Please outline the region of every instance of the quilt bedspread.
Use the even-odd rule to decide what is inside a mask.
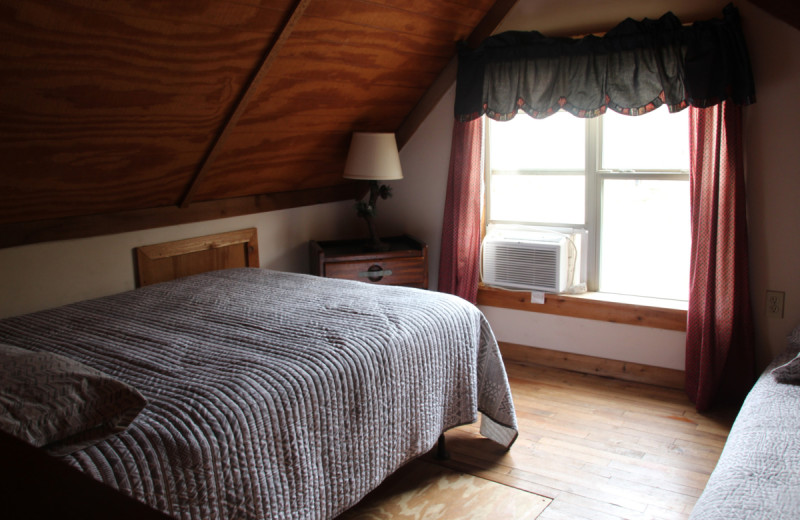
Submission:
[[[690,516],[690,520],[757,520],[800,519],[800,385],[776,382],[771,370],[797,356],[800,345],[790,346],[765,369],[745,400],[733,425],[719,460]]]
[[[508,448],[516,438],[516,421],[507,378],[493,334],[481,312],[471,304],[450,295],[399,287],[377,287],[362,283],[256,269],[237,269],[207,273],[33,314],[0,320],[0,341],[34,350],[44,350],[66,355],[134,386],[149,402],[127,430],[67,456],[65,460],[95,478],[177,518],[263,519],[272,518],[332,518],[351,506],[400,466],[433,447],[440,433],[455,426],[476,421],[482,411],[482,433]]]

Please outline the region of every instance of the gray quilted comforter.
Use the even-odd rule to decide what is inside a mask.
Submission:
[[[35,350],[49,350],[71,357],[135,386],[148,400],[147,406],[126,431],[66,457],[67,462],[111,486],[175,517],[213,519],[331,518],[350,507],[397,468],[433,447],[441,431],[477,420],[478,411],[483,412],[482,433],[507,447],[516,439],[516,421],[506,375],[493,334],[479,309],[460,299],[439,293],[254,269],[240,269],[203,274],[108,297],[0,321],[0,341]]]
[[[782,355],[778,356],[764,372],[748,395],[734,423],[718,463],[691,514],[691,520],[800,520],[800,386],[776,382],[770,370],[794,358],[800,346],[791,346]]]

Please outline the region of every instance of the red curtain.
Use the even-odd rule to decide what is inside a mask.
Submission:
[[[438,284],[438,290],[459,296],[473,303],[477,301],[480,265],[481,218],[481,185],[483,174],[483,117],[464,123],[456,121],[454,126],[443,223]]]
[[[746,223],[744,169],[741,132],[741,106],[728,101],[703,109],[690,107],[691,199],[691,216],[692,234],[690,287],[686,343],[686,391],[698,410],[703,411],[718,403],[739,402],[744,398],[754,382],[755,371],[754,347],[749,289],[748,246]]]

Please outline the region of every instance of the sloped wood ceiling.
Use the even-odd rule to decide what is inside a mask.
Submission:
[[[352,197],[360,187],[340,179],[352,131],[396,131],[455,53],[455,42],[467,38],[488,14],[497,21],[514,2],[499,2],[492,15],[493,0],[194,0],[190,2],[149,0],[0,0],[0,246],[173,223]]]
[[[797,29],[800,29],[800,3],[796,0],[751,0],[753,4],[759,7]]]

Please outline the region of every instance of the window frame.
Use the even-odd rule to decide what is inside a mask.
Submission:
[[[690,177],[689,171],[664,169],[654,170],[615,170],[602,168],[603,132],[602,133],[603,117],[585,118],[585,168],[583,172],[568,170],[551,171],[525,170],[515,171],[501,170],[503,175],[574,175],[578,173],[584,175],[585,180],[584,203],[584,221],[583,225],[560,223],[552,223],[491,220],[491,179],[493,175],[490,156],[491,124],[484,125],[484,180],[485,188],[483,196],[484,210],[483,234],[489,224],[512,225],[559,230],[568,229],[584,229],[588,231],[587,256],[587,291],[600,294],[601,252],[600,233],[602,226],[602,219],[605,181],[610,179],[625,180],[663,180],[688,182]],[[681,302],[686,300],[665,299],[662,300]],[[521,112],[517,117],[530,117]],[[648,298],[646,297],[630,295],[631,298]],[[690,133],[687,127],[687,140]],[[649,298],[656,301],[660,298]]]

